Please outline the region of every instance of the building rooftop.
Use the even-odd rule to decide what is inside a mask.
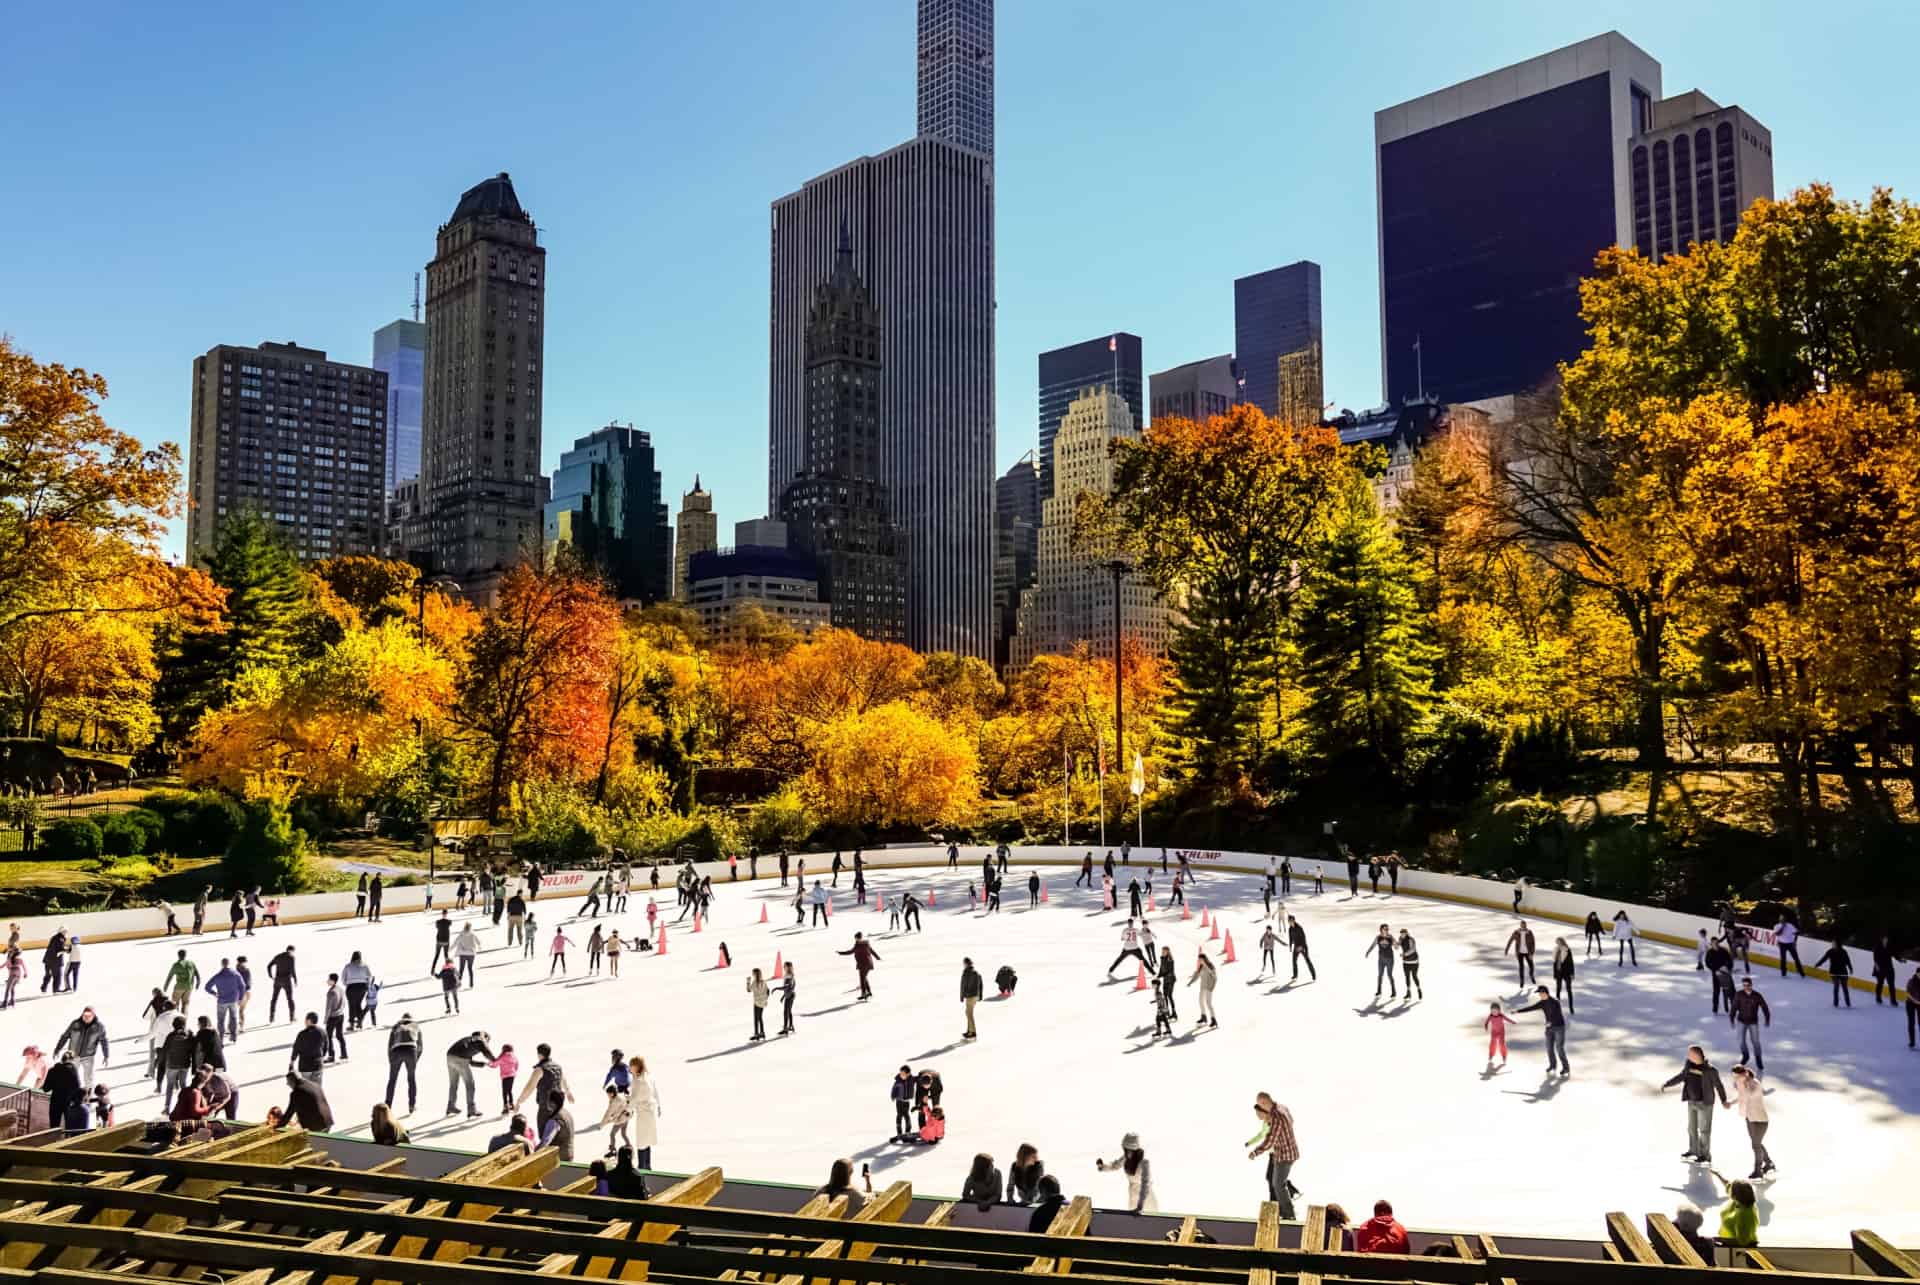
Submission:
[[[468,218],[495,217],[524,222],[532,222],[519,202],[508,173],[503,171],[465,191],[448,222],[458,222]]]

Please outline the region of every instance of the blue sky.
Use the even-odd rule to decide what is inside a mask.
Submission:
[[[715,495],[724,529],[765,509],[768,202],[820,171],[903,140],[914,128],[913,0],[660,0],[243,6],[209,3],[17,5],[0,48],[0,105],[10,138],[0,182],[0,330],[37,356],[98,369],[112,381],[111,420],[148,441],[184,438],[192,358],[216,343],[290,339],[365,363],[376,327],[407,313],[412,285],[461,189],[508,169],[549,250],[544,445],[548,469],[571,439],[613,419],[652,430],[671,508],[698,469]],[[1351,407],[1379,400],[1371,119],[1376,108],[1615,27],[1663,63],[1666,93],[1694,87],[1748,109],[1773,131],[1777,191],[1822,178],[1853,198],[1880,184],[1920,197],[1912,51],[1920,37],[1920,4],[1850,0],[1822,10],[1764,0],[1732,5],[1365,0],[1002,0],[998,17],[998,453],[1002,467],[1034,445],[1037,352],[1121,328],[1141,333],[1149,371],[1232,348],[1232,278],[1305,257],[1322,263],[1329,397]]]

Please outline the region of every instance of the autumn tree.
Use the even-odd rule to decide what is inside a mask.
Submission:
[[[803,780],[807,803],[824,821],[875,826],[953,824],[967,822],[978,806],[977,759],[972,745],[905,701],[897,700],[839,715],[820,729],[814,758]]]
[[[217,605],[217,596],[199,575],[169,566],[158,552],[165,523],[183,513],[179,449],[170,442],[150,449],[107,423],[100,409],[109,392],[105,378],[82,369],[39,362],[0,336],[0,632],[25,619],[55,615],[123,615],[148,620],[177,611],[201,612]]]
[[[1260,710],[1277,680],[1276,661],[1291,612],[1297,566],[1315,530],[1355,466],[1333,429],[1287,425],[1246,404],[1204,423],[1178,418],[1157,419],[1141,439],[1116,441],[1116,481],[1111,506],[1117,522],[1136,535],[1139,567],[1163,596],[1182,605],[1169,650],[1175,677],[1175,706],[1179,732],[1194,748],[1194,766],[1203,778],[1215,784],[1236,781],[1257,749]]]
[[[106,613],[28,617],[0,633],[0,695],[13,707],[22,736],[41,735],[43,716],[68,717],[113,728],[125,744],[144,745],[154,729],[151,696],[156,673],[150,632],[138,619]]]
[[[317,656],[280,665],[257,665],[242,671],[229,701],[200,717],[184,759],[183,774],[189,783],[218,784],[236,793],[252,793],[269,781],[306,794],[354,804],[380,791],[416,759],[420,738],[438,735],[437,725],[455,695],[455,668],[446,656],[420,640],[409,622],[390,620],[374,628],[355,628]]]
[[[534,763],[566,769],[581,777],[590,774],[604,740],[606,673],[620,629],[619,609],[596,579],[564,566],[543,570],[521,564],[509,571],[502,582],[498,605],[473,640],[466,677],[453,711],[455,721],[475,743],[484,761],[483,812],[489,822],[498,819],[509,776]]]
[[[348,555],[322,561],[313,568],[313,574],[358,615],[364,624],[377,625],[387,620],[416,614],[415,588],[419,578],[418,569],[408,562],[368,555]]]

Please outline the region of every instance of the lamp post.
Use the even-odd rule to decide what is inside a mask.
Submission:
[[[1113,576],[1113,675],[1114,683],[1116,752],[1115,761],[1117,770],[1126,770],[1122,670],[1122,620],[1121,597],[1123,577],[1134,568],[1126,558],[1116,556],[1104,563]]]

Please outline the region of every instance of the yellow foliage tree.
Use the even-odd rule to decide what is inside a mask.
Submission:
[[[899,700],[841,715],[819,729],[817,746],[803,786],[809,805],[828,822],[885,826],[900,825],[962,824],[976,812],[979,801],[977,757],[971,744],[950,734],[942,723]]]

